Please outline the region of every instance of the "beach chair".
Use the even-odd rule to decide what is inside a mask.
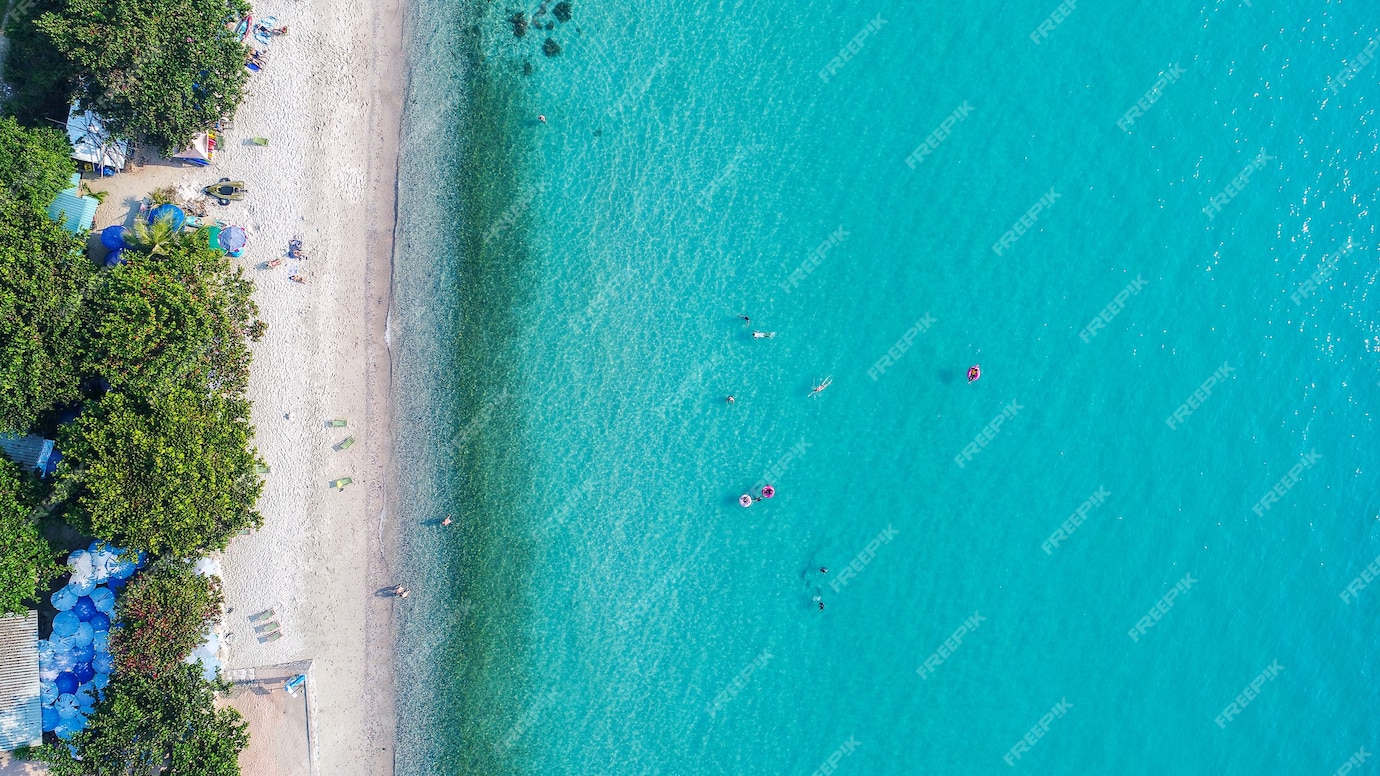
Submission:
[[[344,477],[331,482],[331,486],[343,491],[345,487],[353,482],[352,478],[348,477]]]
[[[287,681],[284,685],[284,690],[291,696],[296,697],[297,691],[304,686],[306,679],[306,674],[300,674]]]
[[[343,428],[347,426],[347,420],[341,419],[336,419],[332,420],[329,420],[328,423],[330,427]]]
[[[264,636],[260,636],[257,640],[261,643],[270,643],[275,641],[282,637],[281,631],[275,631]]]
[[[280,628],[280,624],[276,621],[271,621],[254,627],[254,633],[264,635],[276,631]]]
[[[276,613],[275,609],[270,608],[249,616],[247,619],[250,623],[266,620],[274,616]]]
[[[355,439],[352,437],[348,437],[337,445],[336,446],[336,451],[343,451],[348,449],[355,443]]]
[[[252,137],[250,140],[253,145],[260,147],[267,147],[269,144],[269,139],[262,137]]]

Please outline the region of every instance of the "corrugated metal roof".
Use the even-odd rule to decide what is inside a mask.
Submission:
[[[99,203],[95,198],[79,195],[80,175],[74,175],[73,187],[61,191],[50,205],[48,211],[50,218],[59,221],[65,229],[74,234],[92,228]]]
[[[37,435],[20,436],[16,434],[0,433],[0,452],[26,471],[43,472],[53,452],[54,442]]]
[[[0,617],[0,750],[12,750],[22,745],[38,745],[42,738],[42,721],[37,647],[38,633],[38,618],[36,612],[31,611],[25,616],[15,615]]]

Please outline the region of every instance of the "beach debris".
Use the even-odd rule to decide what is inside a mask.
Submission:
[[[548,57],[554,57],[560,55],[562,50],[560,45],[553,39],[549,37],[544,42],[542,46],[543,53]]]
[[[356,442],[352,435],[334,446],[337,451],[343,451],[349,449]]]
[[[347,427],[348,421],[343,419],[334,419],[326,421],[330,427],[340,428]]]
[[[572,16],[572,12],[571,3],[563,0],[559,2],[552,8],[552,13],[555,18],[562,23],[569,22]]]
[[[519,11],[512,14],[509,20],[512,26],[514,36],[518,38],[524,37],[528,29],[528,22],[525,12]]]
[[[331,482],[331,486],[341,491],[348,485],[353,483],[352,478],[348,477],[340,478]]]

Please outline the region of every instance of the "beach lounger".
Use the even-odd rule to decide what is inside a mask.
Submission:
[[[343,451],[348,449],[355,443],[355,439],[352,437],[348,437],[336,446],[336,451]]]
[[[261,464],[255,464],[255,472],[258,474],[267,474],[271,472],[271,468],[267,465]]]
[[[347,485],[352,484],[353,480],[349,476],[332,481],[331,486],[336,488],[339,490],[343,490]]]
[[[347,426],[347,420],[339,419],[332,420],[327,421],[331,427],[342,428]]]
[[[272,621],[254,627],[254,633],[262,635],[276,631],[280,628],[280,624],[276,621]]]
[[[264,636],[260,636],[257,640],[261,643],[270,643],[277,640],[282,637],[282,633],[278,631],[275,631]]]
[[[252,615],[251,615],[246,619],[250,622],[259,622],[275,616],[276,612],[274,608],[270,608]]]
[[[297,690],[301,688],[305,683],[306,679],[306,674],[299,674],[284,683],[284,690],[295,697]]]
[[[251,137],[251,143],[256,146],[263,147],[267,147],[269,144],[269,139],[262,137]]]

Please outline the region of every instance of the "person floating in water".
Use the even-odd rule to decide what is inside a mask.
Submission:
[[[822,574],[827,574],[828,572],[828,568],[824,566],[820,566],[818,571]]]
[[[453,521],[452,517],[453,516],[449,515],[441,521],[441,526],[446,526],[450,525]]]
[[[726,403],[729,404],[733,404],[735,401],[735,397],[732,395],[728,395],[726,398]]]
[[[823,380],[812,388],[809,394],[812,397],[817,395],[825,390],[832,385],[832,376],[826,376]]]
[[[737,317],[743,320],[746,325],[750,325],[750,317],[745,314],[737,314]]]
[[[977,381],[981,376],[981,372],[980,365],[975,364],[969,368],[967,374],[968,382],[971,383]]]
[[[537,118],[540,123],[546,123],[547,121],[546,116],[544,115],[539,115]]]
[[[765,339],[774,338],[777,334],[773,332],[753,331],[752,336],[755,339]]]

